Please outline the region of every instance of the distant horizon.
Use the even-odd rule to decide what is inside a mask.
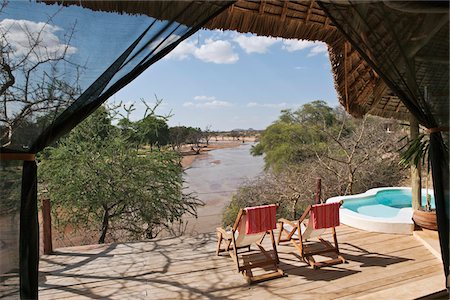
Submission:
[[[185,126],[198,127],[203,130],[210,125],[212,131],[227,131],[250,128],[257,130],[263,130],[277,119],[283,109],[296,109],[306,103],[316,100],[323,100],[333,107],[339,106],[326,45],[323,43],[298,40],[292,40],[243,34],[231,31],[202,30],[179,45],[170,53],[151,67],[132,82],[108,100],[108,104],[121,102],[126,105],[135,104],[135,109],[130,116],[133,121],[144,117],[145,106],[139,99],[144,99],[150,106],[155,103],[155,96],[163,100],[156,113],[163,115],[173,114],[168,122],[169,126]]]

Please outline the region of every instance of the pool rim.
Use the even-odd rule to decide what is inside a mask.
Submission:
[[[401,234],[412,234],[414,227],[414,223],[412,219],[413,210],[409,207],[405,208],[401,208],[399,214],[395,217],[391,218],[387,218],[370,216],[358,213],[346,208],[341,207],[340,212],[340,220],[343,224],[360,229],[373,232]],[[352,201],[371,196],[376,196],[377,193],[381,191],[394,190],[407,190],[411,191],[411,187],[381,187],[367,190],[366,192],[358,194],[346,196],[340,196],[332,197],[326,200],[327,203],[343,201]],[[433,194],[433,189],[428,189],[429,194]],[[422,189],[422,193],[426,193],[426,189]]]

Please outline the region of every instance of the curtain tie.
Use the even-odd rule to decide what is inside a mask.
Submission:
[[[440,132],[446,132],[450,131],[450,128],[448,127],[435,127],[433,128],[427,128],[427,133],[430,134]]]
[[[0,161],[18,160],[21,161],[35,161],[35,154],[33,153],[6,153],[2,152],[4,153],[0,153]]]

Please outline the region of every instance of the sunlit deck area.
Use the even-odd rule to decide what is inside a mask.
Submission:
[[[226,253],[219,257],[215,256],[216,238],[214,233],[190,237],[167,238],[153,241],[132,243],[85,246],[58,249],[54,255],[41,257],[40,264],[39,295],[41,299],[207,299],[336,299],[344,298],[359,299],[404,299],[421,297],[444,289],[444,279],[442,263],[413,236],[371,233],[340,225],[337,231],[341,251],[348,263],[314,270],[299,259],[299,255],[293,245],[287,243],[278,248],[281,263],[280,267],[289,276],[252,285],[248,285],[241,274],[237,273],[230,257]]]

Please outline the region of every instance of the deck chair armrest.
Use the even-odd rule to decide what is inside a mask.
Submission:
[[[231,235],[228,233],[222,228],[216,228],[216,230],[217,232],[222,234],[224,238],[228,239],[231,238]]]
[[[293,227],[295,227],[299,224],[298,223],[282,218],[281,218],[277,220],[279,221],[277,222],[288,224]]]

